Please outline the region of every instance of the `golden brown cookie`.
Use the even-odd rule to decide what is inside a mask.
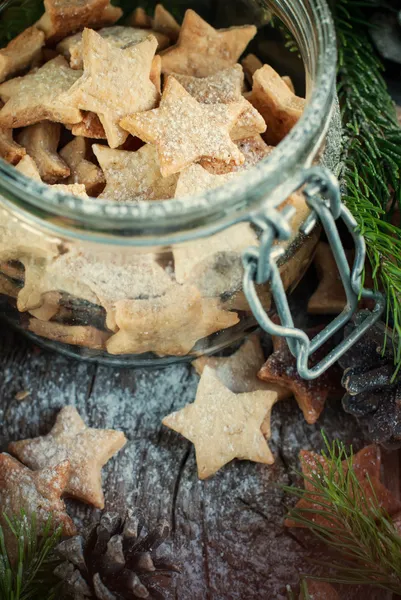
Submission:
[[[169,45],[169,41],[166,36],[153,30],[145,30],[131,27],[119,26],[114,26],[101,29],[96,33],[107,40],[114,46],[121,49],[145,40],[151,33],[157,39],[159,51],[165,48]],[[83,60],[82,39],[83,33],[80,32],[63,40],[57,46],[57,51],[69,60],[71,68],[83,70],[84,65]]]
[[[92,162],[87,159],[87,140],[83,137],[76,137],[59,152],[61,157],[70,169],[70,175],[65,182],[67,184],[80,184],[84,185],[88,195],[95,196],[99,194],[104,188],[106,181],[102,170]]]
[[[253,91],[246,97],[263,117],[267,126],[267,130],[263,137],[268,144],[276,145],[283,140],[302,115],[305,105],[305,99],[296,96],[273,68],[268,65],[264,65],[263,68],[255,72],[253,78]]]
[[[115,303],[115,319],[119,330],[107,343],[107,351],[112,354],[120,354],[152,352],[162,355],[182,356],[189,353],[197,341],[214,333],[232,326],[239,322],[237,313],[223,311],[219,300],[202,298],[200,292],[193,286],[175,286],[162,297],[152,299],[122,300]]]
[[[105,130],[110,148],[118,148],[127,138],[129,134],[119,126],[121,119],[129,113],[146,111],[155,107],[158,100],[158,93],[154,85],[150,80],[150,74],[157,45],[156,37],[150,36],[141,42],[122,49],[116,47],[93,30],[85,29],[82,40],[82,49],[84,64],[84,74],[72,87],[64,97],[65,101],[70,103],[80,109],[93,112],[97,114]]]
[[[233,27],[229,29],[216,30],[205,21],[193,10],[189,9],[186,12],[177,43],[176,45],[162,52],[162,69],[164,73],[178,73],[200,77],[212,75],[235,64],[257,32],[256,27],[252,25],[240,27]]]
[[[70,479],[64,491],[69,495],[101,509],[104,508],[104,497],[102,489],[101,474],[102,467],[125,445],[127,440],[122,432],[111,430],[94,429],[87,427],[75,408],[70,405],[61,410],[57,417],[55,425],[49,434],[37,438],[14,442],[9,445],[9,451],[16,455],[23,463],[36,470],[47,468],[53,468],[58,464],[66,460],[70,462]]]
[[[57,152],[61,133],[61,128],[60,124],[47,121],[43,121],[23,129],[17,138],[18,143],[25,148],[27,153],[34,161],[38,169],[41,179],[47,183],[55,183],[70,176],[70,168]]]
[[[69,35],[86,27],[98,28],[115,23],[123,14],[121,9],[111,5],[109,0],[44,0],[45,12],[35,26],[45,32],[48,43],[54,43]]]
[[[106,139],[106,134],[103,126],[99,118],[95,113],[88,111],[82,111],[82,121],[76,124],[71,126],[71,131],[74,136],[79,137],[84,137],[94,139]]]
[[[16,165],[26,154],[26,150],[16,142],[14,141],[13,136],[13,129],[4,129],[0,128],[0,157],[2,158],[11,164]]]
[[[107,185],[99,197],[122,202],[144,200],[155,200],[173,198],[177,184],[177,176],[162,177],[156,149],[150,145],[146,145],[135,152],[111,149],[105,146],[94,144],[93,150],[105,175]]]
[[[169,77],[161,101],[160,108],[145,112],[136,113],[123,119],[120,124],[123,128],[144,141],[157,145],[161,171],[164,177],[178,172],[203,158],[208,158],[228,164],[240,164],[244,163],[244,158],[230,137],[230,132],[238,120],[243,111],[244,106],[242,102],[227,104],[206,105],[198,103],[173,77]]]
[[[0,82],[2,82],[10,76],[20,72],[29,67],[40,57],[41,49],[43,47],[45,37],[43,32],[33,26],[25,30],[15,38],[4,48],[0,49]]]
[[[261,431],[262,425],[271,409],[274,403],[265,393],[259,391],[240,394],[234,394],[228,388],[224,386],[212,370],[206,367],[203,373],[199,384],[195,401],[179,411],[171,414],[163,419],[163,424],[184,436],[192,442],[195,447],[199,479],[205,479],[213,475],[225,465],[234,459],[249,460],[266,464],[273,464],[274,458]]]
[[[0,85],[0,96],[6,103],[0,111],[0,127],[7,128],[23,127],[47,120],[69,124],[79,123],[82,119],[80,111],[62,98],[63,93],[67,91],[80,76],[80,72],[70,69],[65,59],[60,56],[48,62],[35,72],[6,82]]]

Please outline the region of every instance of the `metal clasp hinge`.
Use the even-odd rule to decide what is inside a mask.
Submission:
[[[306,201],[312,212],[301,228],[301,232],[308,235],[319,220],[325,231],[335,259],[346,294],[347,302],[343,312],[310,341],[306,333],[295,327],[279,270],[277,260],[284,250],[273,246],[275,240],[288,240],[291,235],[290,221],[293,215],[293,209],[287,206],[281,211],[271,208],[251,218],[252,222],[262,230],[260,246],[247,249],[243,254],[244,276],[243,289],[253,313],[260,326],[271,335],[286,337],[291,353],[297,360],[297,368],[301,377],[307,380],[316,379],[340,358],[381,316],[385,307],[385,298],[380,292],[364,289],[362,285],[362,277],[366,254],[365,240],[357,228],[357,223],[351,213],[341,201],[341,195],[338,181],[328,169],[321,167],[312,167],[303,171],[290,193],[295,192],[301,185],[305,185],[303,191]],[[308,364],[310,356],[347,323],[355,312],[360,298],[371,299],[375,302],[374,308],[349,336],[345,339],[317,364],[310,369]],[[269,318],[258,297],[255,285],[270,282],[271,293],[282,325],[277,325]],[[355,256],[353,266],[351,271],[335,221],[341,218],[351,235],[355,245]]]

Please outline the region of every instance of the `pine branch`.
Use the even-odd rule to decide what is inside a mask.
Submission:
[[[395,363],[401,365],[401,228],[390,223],[394,211],[401,202],[401,129],[397,122],[395,108],[382,75],[382,67],[367,33],[366,12],[372,7],[369,2],[364,3],[359,0],[337,0],[334,7],[334,15],[337,32],[339,54],[338,77],[338,91],[345,133],[343,159],[344,167],[342,175],[346,188],[344,200],[356,219],[360,230],[366,239],[368,257],[372,266],[375,285],[382,288],[387,297],[388,317],[392,319],[398,342],[395,351]]]
[[[311,491],[299,488],[285,487],[285,491],[313,505],[320,505],[321,511],[297,506],[291,510],[288,516],[290,520],[308,529],[321,542],[334,552],[335,558],[329,562],[320,562],[332,575],[319,579],[333,583],[370,585],[390,591],[396,594],[401,594],[401,537],[392,520],[380,507],[377,503],[368,501],[366,494],[352,468],[353,460],[352,450],[348,454],[343,443],[336,440],[330,445],[325,437],[326,451],[321,453],[329,467],[327,472],[320,463],[316,462],[316,468],[307,479]],[[324,516],[325,522],[316,522],[311,520],[311,512]],[[330,528],[329,523],[336,525]]]
[[[6,524],[7,534],[11,532],[17,543],[17,558],[15,562],[11,560],[5,545],[5,530],[0,525],[0,600],[55,600],[57,593],[57,581],[52,572],[59,562],[53,555],[54,549],[60,540],[61,534],[60,530],[52,532],[50,517],[42,536],[38,536],[36,520],[34,515],[30,520],[23,513],[21,516],[10,519],[3,514]]]

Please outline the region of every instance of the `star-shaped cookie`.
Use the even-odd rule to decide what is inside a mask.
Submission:
[[[70,480],[65,489],[66,493],[100,509],[104,508],[104,499],[101,480],[101,469],[110,459],[117,452],[125,445],[126,439],[123,433],[119,431],[94,429],[87,427],[75,408],[69,405],[61,410],[57,417],[54,427],[48,435],[36,438],[11,443],[8,450],[15,455],[25,464],[34,469],[39,469],[53,467],[64,460],[69,460],[71,467]]]
[[[181,27],[172,14],[161,4],[157,4],[155,8],[154,17],[152,21],[152,25],[155,30],[165,35],[174,43],[177,41],[180,33]]]
[[[111,149],[105,146],[94,144],[93,150],[105,175],[107,184],[100,197],[112,200],[124,202],[129,201],[166,199],[174,197],[177,181],[177,175],[163,177],[161,173],[156,148],[147,144],[135,152]]]
[[[85,27],[98,28],[106,25],[110,25],[117,21],[123,14],[121,9],[110,4],[110,0],[44,0],[45,12],[35,26],[45,32],[48,43],[53,43],[77,31],[81,30]]]
[[[35,72],[6,82],[0,85],[0,96],[3,100],[8,100],[0,112],[0,127],[9,128],[25,127],[43,120],[47,120],[69,124],[79,123],[82,117],[79,110],[62,97],[77,80],[80,76],[80,72],[70,69],[64,57],[58,56],[44,65]]]
[[[169,45],[169,39],[164,35],[152,30],[145,30],[131,27],[119,26],[114,26],[101,29],[96,33],[106,39],[113,45],[118,48],[123,48],[143,41],[151,34],[158,40],[158,50],[161,50]],[[83,69],[84,65],[83,61],[82,44],[82,39],[83,33],[80,32],[61,41],[57,46],[57,51],[69,60],[71,68],[76,69]]]
[[[243,102],[244,106],[243,113],[239,118],[237,123],[230,133],[232,139],[236,140],[251,137],[266,131],[266,125],[263,118],[253,106],[241,96],[244,85],[244,75],[241,65],[238,64],[225,70],[211,76],[203,78],[192,77],[186,75],[174,74],[174,76],[179,82],[198,102],[206,104],[229,104],[232,102]]]
[[[307,589],[307,596],[301,589],[299,597],[299,600],[341,600],[341,599],[334,587],[328,583],[322,581],[318,581],[312,580],[308,578],[305,582],[305,585]]]
[[[25,30],[8,44],[6,47],[0,50],[0,82],[2,82],[10,76],[22,71],[27,68],[39,57],[41,49],[44,44],[45,37],[43,32],[33,26]]]
[[[296,365],[296,359],[292,356],[285,338],[273,337],[273,352],[259,372],[258,377],[268,383],[274,383],[287,388],[294,396],[304,415],[305,420],[310,424],[315,424],[323,410],[327,398],[331,395],[340,393],[341,387],[340,383],[341,377],[340,369],[336,365],[327,370],[320,378],[312,380],[303,380],[298,373]],[[316,364],[327,354],[330,348],[330,344],[326,343],[311,356],[311,363]],[[316,328],[307,332],[311,339],[317,334],[322,328]]]
[[[60,156],[57,151],[60,139],[61,129],[60,124],[46,121],[41,122],[23,129],[17,138],[18,143],[25,148],[28,154],[34,161],[39,171],[41,179],[47,183],[54,184],[70,175],[70,168]]]
[[[381,482],[381,455],[380,448],[375,445],[370,445],[358,452],[353,458],[352,468],[359,483],[367,499],[367,506],[360,505],[360,509],[366,514],[372,502],[374,506],[379,507],[391,515],[397,513],[401,507],[401,503]],[[329,473],[330,466],[324,457],[314,452],[302,450],[300,456],[306,494],[296,505],[296,509],[307,509],[311,513],[304,513],[304,517],[310,519],[316,524],[335,529],[339,525],[331,519],[327,519],[321,512],[326,510],[322,505],[322,498],[315,494],[316,489],[313,483],[312,475],[320,474],[324,475]],[[284,524],[288,527],[304,527],[288,518]],[[348,461],[343,461],[343,472],[348,473]]]
[[[263,117],[267,126],[267,130],[263,137],[268,144],[275,145],[279,144],[290,131],[302,115],[305,105],[305,99],[296,96],[275,70],[270,65],[265,65],[253,74],[253,88],[251,93],[246,97]]]
[[[147,111],[155,107],[159,96],[155,86],[150,79],[152,63],[157,47],[157,41],[154,36],[150,36],[141,42],[122,49],[115,46],[96,32],[85,28],[82,38],[82,52],[84,64],[84,74],[69,91],[65,96],[65,100],[80,109],[93,112],[97,114],[105,130],[110,148],[116,148],[124,143],[129,134],[119,126],[120,120],[126,115],[136,112]]]
[[[132,134],[147,142],[157,146],[162,175],[167,176],[178,172],[203,158],[211,159],[228,164],[238,165],[244,163],[244,158],[238,148],[230,138],[230,132],[238,120],[243,111],[244,106],[242,102],[210,105],[201,104],[192,97],[174,77],[169,77],[158,109],[137,113],[122,119],[121,126]]]
[[[219,299],[214,299],[203,298],[195,286],[174,286],[163,296],[152,299],[122,300],[115,303],[115,319],[119,330],[107,343],[107,349],[110,354],[121,354],[153,352],[162,355],[183,356],[189,353],[198,340],[205,338],[213,333],[236,325],[239,321],[237,314],[223,310]]]
[[[76,533],[75,525],[67,514],[65,504],[60,498],[66,487],[70,474],[70,465],[68,460],[61,461],[50,468],[46,468],[38,471],[32,471],[4,452],[0,457],[0,524],[3,528],[7,550],[12,561],[16,559],[17,544],[15,539],[6,523],[6,516],[11,518],[24,512],[28,519],[35,514],[39,536],[50,522],[51,530],[61,527],[64,534],[68,536]]]
[[[163,424],[184,436],[193,443],[195,447],[199,479],[205,479],[211,476],[235,458],[268,464],[273,464],[274,458],[261,431],[261,427],[274,402],[263,392],[259,391],[241,394],[235,394],[223,385],[216,374],[207,366],[203,373],[198,387],[195,401],[179,411],[171,414],[163,419]]]
[[[87,140],[83,137],[76,137],[60,151],[60,156],[68,167],[70,171],[70,175],[65,181],[66,185],[75,184],[80,184],[84,185],[88,195],[93,196],[97,195],[103,190],[105,183],[105,178],[103,172],[99,167],[89,160],[87,160],[87,155],[88,151]]]
[[[193,164],[180,172],[175,192],[176,198],[199,194],[207,190],[213,189],[222,186],[232,179],[235,174],[231,173],[220,175],[216,175],[211,173],[198,164]]]
[[[291,393],[285,388],[275,384],[268,384],[260,380],[257,376],[257,374],[265,360],[258,334],[256,332],[246,340],[242,345],[239,350],[232,355],[227,357],[211,357],[203,356],[196,360],[192,363],[199,375],[201,375],[206,367],[213,369],[221,382],[234,393],[247,393],[257,391],[264,391],[273,404],[278,401],[286,399],[290,397]],[[262,432],[268,440],[271,436],[271,424],[270,422],[271,414],[270,411],[262,426]]]
[[[164,73],[178,73],[200,77],[206,77],[225,69],[235,64],[257,32],[256,27],[252,25],[219,30],[214,29],[195,12],[189,8],[186,12],[176,46],[166,49],[162,54],[162,69]]]
[[[248,338],[235,353],[227,357],[204,356],[199,358],[192,363],[199,375],[203,373],[205,367],[207,366],[214,370],[222,383],[234,393],[242,393],[263,390],[268,393],[272,392],[277,395],[277,401],[287,399],[292,395],[287,388],[274,384],[270,384],[263,381],[257,377],[257,373],[263,365],[265,361],[263,350],[259,339],[259,335],[255,333]]]

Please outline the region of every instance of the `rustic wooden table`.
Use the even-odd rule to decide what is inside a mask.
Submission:
[[[138,506],[143,509],[151,526],[162,516],[172,522],[174,553],[182,565],[182,575],[175,581],[175,599],[180,600],[285,600],[287,585],[296,585],[301,570],[312,572],[308,562],[309,550],[298,530],[290,531],[282,527],[288,499],[279,486],[293,481],[293,469],[297,467],[297,455],[300,448],[318,449],[323,445],[319,429],[324,428],[329,437],[341,439],[359,449],[364,442],[353,418],[344,414],[338,404],[329,404],[317,426],[306,425],[295,401],[285,401],[275,406],[273,413],[273,431],[272,448],[277,461],[272,467],[237,461],[226,467],[213,478],[205,482],[198,481],[192,444],[160,425],[164,416],[194,399],[198,378],[190,365],[173,366],[163,370],[117,369],[74,361],[38,348],[0,321],[0,450],[4,451],[10,441],[46,433],[52,425],[59,408],[73,403],[90,426],[123,429],[129,444],[104,468],[104,486],[108,507]],[[387,457],[390,485],[397,493],[399,487],[398,454]],[[68,504],[78,524],[94,517],[93,510],[72,502]],[[30,394],[22,401],[16,400],[16,393],[27,390]],[[364,592],[363,598],[385,598],[382,591],[378,596]],[[355,598],[363,595],[346,593],[343,598]]]

